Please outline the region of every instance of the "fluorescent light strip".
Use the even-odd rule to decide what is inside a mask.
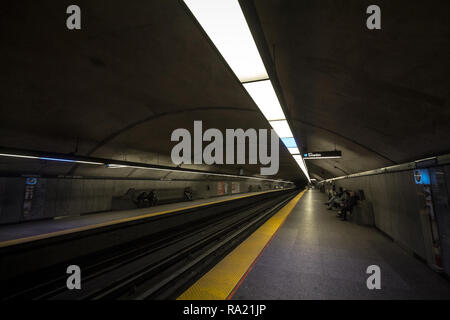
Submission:
[[[275,120],[285,120],[285,116],[283,111],[280,105],[277,96],[269,79],[264,81],[260,81],[242,84],[252,98],[263,114],[268,121]]]
[[[239,4],[237,0],[183,0],[221,54],[240,81],[242,82],[259,80],[268,78],[268,75]]]
[[[22,155],[10,154],[0,154],[0,156],[9,157],[24,158],[35,159],[39,159],[39,157],[33,156]]]
[[[125,165],[110,164],[106,164],[106,167],[109,168],[113,169],[116,168],[120,168],[129,167]]]
[[[235,74],[273,128],[279,137],[288,148],[297,148],[294,138],[268,75],[246,21],[243,13],[237,0],[184,0],[185,3]],[[301,160],[299,164],[306,177],[310,180],[306,166],[300,154],[299,156]]]
[[[107,164],[106,166],[113,169],[118,168],[132,168],[139,169],[154,170],[165,171],[181,173],[193,174],[208,175],[218,176],[225,177],[229,177],[245,179],[251,179],[269,181],[278,182],[291,183],[293,183],[289,181],[272,179],[263,178],[248,176],[243,176],[226,174],[214,173],[205,172],[191,171],[186,171],[171,169],[149,167],[126,165]]]
[[[306,165],[302,156],[300,155],[293,155],[293,156],[297,163],[300,167],[302,171],[303,171],[309,182],[311,182],[311,180],[309,174],[307,170]]]
[[[290,129],[288,122],[285,120],[280,120],[276,121],[269,121],[270,124],[280,138],[286,138],[293,137],[293,135]]]
[[[296,155],[296,154],[300,154],[300,152],[298,148],[296,147],[294,148],[288,148],[288,150],[291,154]]]
[[[293,158],[298,162],[302,160],[302,159],[301,155],[293,155]]]
[[[102,165],[105,163],[96,162],[84,161],[68,159],[56,158],[43,157],[39,157],[40,160],[54,161],[65,162],[76,163],[87,164],[98,165]]]
[[[288,183],[293,183],[289,181],[272,179],[254,177],[250,176],[244,176],[225,174],[214,173],[191,171],[186,171],[170,169],[158,168],[151,167],[137,166],[114,164],[106,164],[106,167],[111,169],[118,168],[133,168],[140,169],[155,170],[171,172],[206,175],[221,176],[238,178],[247,179],[251,179],[268,181]],[[0,156],[18,158],[36,159],[39,160],[54,161],[65,162],[87,164],[100,165],[104,165],[104,163],[98,162],[85,161],[68,159],[61,158],[41,157],[24,155],[8,154],[0,154]]]
[[[50,161],[67,162],[74,163],[89,164],[98,165],[102,165],[105,163],[96,162],[84,161],[68,159],[59,158],[43,157],[25,155],[7,154],[0,154],[0,156],[8,157],[21,158],[36,159]]]

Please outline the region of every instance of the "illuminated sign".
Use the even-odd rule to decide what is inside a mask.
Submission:
[[[429,174],[428,169],[417,169],[415,170],[414,171],[414,175],[415,183],[418,184],[422,184],[429,185],[430,183],[430,178]]]
[[[36,185],[37,183],[37,178],[33,177],[28,177],[26,180],[26,185]]]
[[[23,212],[24,216],[26,216],[30,215],[32,207],[33,197],[34,199],[35,188],[38,181],[39,180],[35,177],[27,177],[25,181],[25,191],[24,195]]]
[[[336,151],[330,151],[312,152],[304,153],[303,156],[304,159],[324,159],[341,158],[342,154],[342,152],[340,151],[334,150]]]

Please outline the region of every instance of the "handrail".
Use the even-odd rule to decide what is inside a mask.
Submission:
[[[320,181],[319,184],[330,182],[338,180],[358,177],[374,175],[404,171],[417,169],[422,168],[433,167],[443,165],[450,164],[450,154],[446,154],[444,155],[436,156],[427,158],[404,163],[386,167],[365,171],[348,175],[341,176]]]

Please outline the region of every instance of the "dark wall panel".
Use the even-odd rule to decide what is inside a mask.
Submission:
[[[424,201],[422,193],[422,185],[415,185],[413,171],[399,172],[337,180],[335,185],[352,190],[363,190],[367,201],[371,202],[373,207],[376,227],[388,235],[403,246],[414,252],[420,256],[425,258],[426,254],[421,218],[421,211],[424,207]]]
[[[206,198],[228,194],[268,190],[274,188],[273,183],[257,181],[241,181],[237,182],[227,181],[169,181],[147,180],[99,179],[74,179],[40,178],[35,190],[35,194],[31,213],[26,215],[23,211],[25,184],[25,178],[0,178],[0,223],[13,223],[28,220],[32,220],[66,216],[71,216],[112,210],[112,197],[121,197],[131,188],[138,190],[163,189],[173,189],[191,187],[194,199]],[[219,182],[224,185],[219,193]],[[233,191],[231,183],[236,184]]]

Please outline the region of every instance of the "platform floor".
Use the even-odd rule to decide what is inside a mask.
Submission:
[[[310,190],[305,193],[285,221],[251,270],[241,282],[232,299],[438,299],[450,299],[450,282],[430,269],[427,265],[410,255],[400,247],[374,228],[364,227],[337,219],[335,211],[328,211],[325,206],[326,196],[318,191]],[[374,264],[381,267],[381,290],[368,290],[366,284],[367,277],[366,268]]]
[[[0,225],[0,246],[14,244],[16,240],[28,240],[32,241],[34,237],[41,237],[46,235],[50,236],[55,233],[67,231],[68,232],[75,231],[81,228],[86,228],[100,226],[110,223],[118,223],[124,219],[133,218],[138,218],[149,215],[165,214],[166,213],[186,209],[192,207],[205,205],[259,194],[265,192],[251,192],[231,195],[214,197],[186,202],[175,203],[140,209],[113,211],[77,216],[43,220],[22,222],[16,224]]]

